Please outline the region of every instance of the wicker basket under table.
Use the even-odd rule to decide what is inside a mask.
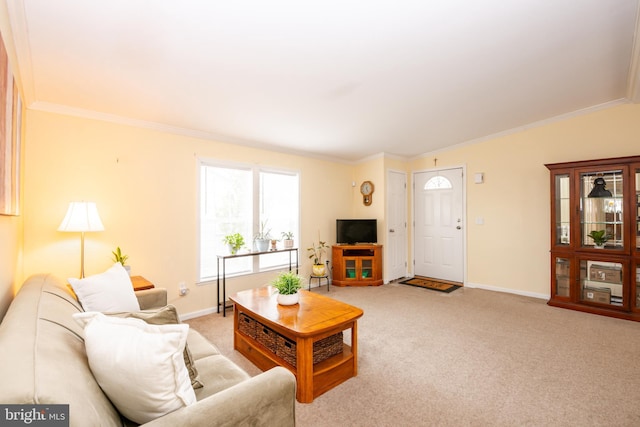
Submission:
[[[323,361],[335,355],[340,354],[343,350],[343,332],[338,333],[315,342],[313,346],[313,363],[315,364]],[[276,354],[294,367],[296,367],[296,343],[283,336],[276,334]]]
[[[244,313],[239,313],[238,322],[238,327],[239,331],[252,338],[256,339],[256,331],[258,323],[253,319]]]

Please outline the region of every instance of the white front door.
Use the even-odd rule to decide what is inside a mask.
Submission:
[[[386,247],[384,253],[384,258],[387,264],[385,270],[386,273],[385,282],[407,276],[407,192],[406,185],[407,177],[405,172],[388,171],[387,187],[388,191],[387,208],[387,232]]]
[[[456,168],[427,172],[414,173],[415,227],[414,226],[415,257],[414,275],[459,282],[464,281],[463,219],[463,168]]]

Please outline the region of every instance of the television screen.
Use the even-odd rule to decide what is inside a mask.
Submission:
[[[337,235],[336,240],[337,244],[377,243],[377,219],[337,219]]]

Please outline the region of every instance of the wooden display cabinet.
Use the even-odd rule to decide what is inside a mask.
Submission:
[[[544,165],[550,170],[551,186],[551,293],[549,305],[631,320],[640,321],[640,156],[550,164]],[[605,234],[608,238],[604,245],[597,245],[592,236],[593,232]]]
[[[332,248],[333,272],[333,277],[332,284],[336,286],[378,286],[383,284],[382,271],[382,245],[334,245]]]

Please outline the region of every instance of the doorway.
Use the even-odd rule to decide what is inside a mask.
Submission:
[[[414,173],[414,275],[422,276],[462,283],[464,279],[464,184],[462,168],[446,169]]]
[[[399,278],[406,277],[408,273],[407,236],[407,173],[389,170],[387,178],[388,188],[387,211],[387,234],[385,254],[385,259],[387,264],[385,270],[387,273],[385,283]]]

